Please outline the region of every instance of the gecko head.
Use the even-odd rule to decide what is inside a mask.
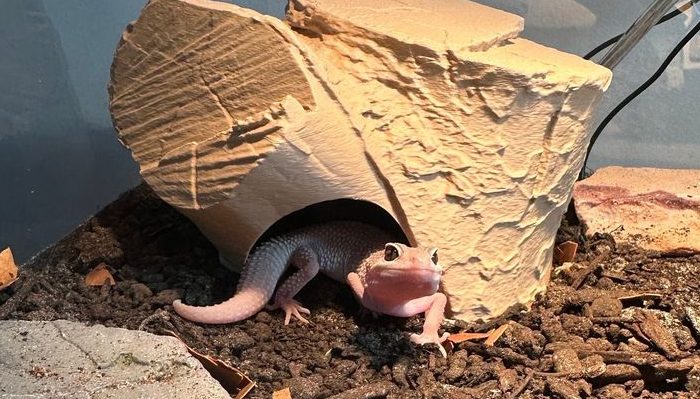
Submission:
[[[404,290],[415,295],[429,295],[437,291],[443,270],[440,265],[437,248],[410,247],[400,243],[387,243],[383,251],[379,251],[374,254],[371,268],[367,272],[366,278],[369,286],[385,290],[390,288]]]

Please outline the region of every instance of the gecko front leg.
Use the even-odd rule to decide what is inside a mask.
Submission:
[[[285,311],[285,320],[284,324],[288,325],[293,316],[303,323],[308,323],[308,320],[304,318],[301,314],[310,314],[310,310],[304,307],[297,301],[292,298],[318,273],[320,267],[317,254],[310,248],[303,246],[295,250],[291,257],[290,264],[300,270],[290,276],[277,290],[274,298],[274,302],[270,309],[275,309],[280,308]]]
[[[430,296],[416,299],[408,302],[404,305],[408,313],[416,314],[421,312],[425,312],[425,320],[423,326],[423,330],[421,334],[411,334],[410,338],[411,342],[421,345],[429,343],[433,343],[437,345],[442,355],[447,358],[447,354],[442,344],[450,335],[446,332],[441,336],[438,335],[438,330],[444,318],[444,310],[447,300],[445,295],[441,293],[436,293]]]
[[[361,278],[356,272],[351,272],[346,276],[346,281],[352,290],[357,300],[362,303],[364,292],[364,286]]]
[[[398,243],[387,243],[384,250],[376,252],[367,257],[356,273],[350,273],[346,279],[359,301],[367,308],[373,311],[399,317],[409,317],[425,312],[425,320],[422,334],[412,334],[410,339],[414,343],[419,344],[436,343],[443,357],[447,355],[442,343],[448,338],[448,332],[438,336],[438,331],[444,318],[444,311],[447,301],[446,296],[438,291],[442,269],[438,262],[437,248],[414,248]]]

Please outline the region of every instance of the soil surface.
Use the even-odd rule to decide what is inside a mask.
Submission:
[[[22,266],[20,280],[0,294],[0,319],[47,320],[66,319],[166,334],[172,330],[194,349],[230,362],[258,384],[246,397],[269,398],[274,391],[289,387],[294,398],[580,398],[687,398],[700,397],[700,295],[700,256],[668,257],[621,245],[604,235],[585,240],[577,226],[563,226],[557,241],[572,240],[581,244],[575,262],[558,265],[546,295],[542,295],[529,311],[514,308],[500,318],[487,323],[451,323],[448,332],[485,332],[506,324],[507,328],[492,347],[479,340],[456,343],[445,360],[433,346],[417,347],[408,342],[407,334],[421,330],[422,316],[405,319],[372,316],[361,309],[346,286],[319,276],[299,294],[298,299],[312,310],[311,324],[284,326],[281,313],[262,311],[251,319],[230,325],[214,326],[197,325],[175,315],[170,304],[178,297],[191,304],[212,304],[232,296],[238,275],[219,265],[216,251],[189,221],[159,199],[144,185],[128,192],[55,245]],[[103,263],[117,280],[115,286],[89,287],[84,282],[86,273]]]

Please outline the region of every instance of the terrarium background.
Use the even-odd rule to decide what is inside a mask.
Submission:
[[[70,231],[83,220],[139,182],[138,170],[128,151],[119,144],[113,131],[108,109],[106,86],[114,50],[120,34],[128,22],[135,19],[146,0],[60,0],[4,0],[0,14],[0,210],[0,247],[11,246],[19,263]],[[700,135],[696,134],[700,93],[700,40],[696,38],[674,61],[660,80],[629,106],[609,125],[593,151],[589,167],[594,168],[610,164],[686,168],[700,168]],[[624,30],[648,5],[650,1],[558,0],[483,0],[478,2],[525,16],[525,30],[521,36],[571,53],[583,54],[610,37]],[[616,70],[614,80],[601,105],[598,119],[651,74],[698,15],[679,17],[654,29]],[[283,14],[285,0],[229,1],[280,18]],[[591,13],[581,12],[580,6],[587,8]]]

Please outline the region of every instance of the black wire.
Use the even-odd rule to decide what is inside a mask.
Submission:
[[[654,83],[662,74],[675,57],[683,48],[700,30],[700,22],[698,22],[682,39],[672,50],[654,74],[616,106],[602,121],[593,134],[587,150],[583,165],[578,179],[582,179],[585,173],[587,163],[593,146],[600,134],[611,120],[629,103]]]
[[[698,0],[690,0],[667,14],[658,21],[655,25],[659,25],[681,14],[686,10],[694,6],[694,5]],[[609,39],[592,50],[582,57],[585,59],[590,59],[601,51],[615,43],[621,38],[623,34],[618,35]]]
[[[613,37],[609,39],[592,50],[582,57],[585,59],[590,59],[601,51],[615,43],[622,37],[622,33],[618,35]]]

